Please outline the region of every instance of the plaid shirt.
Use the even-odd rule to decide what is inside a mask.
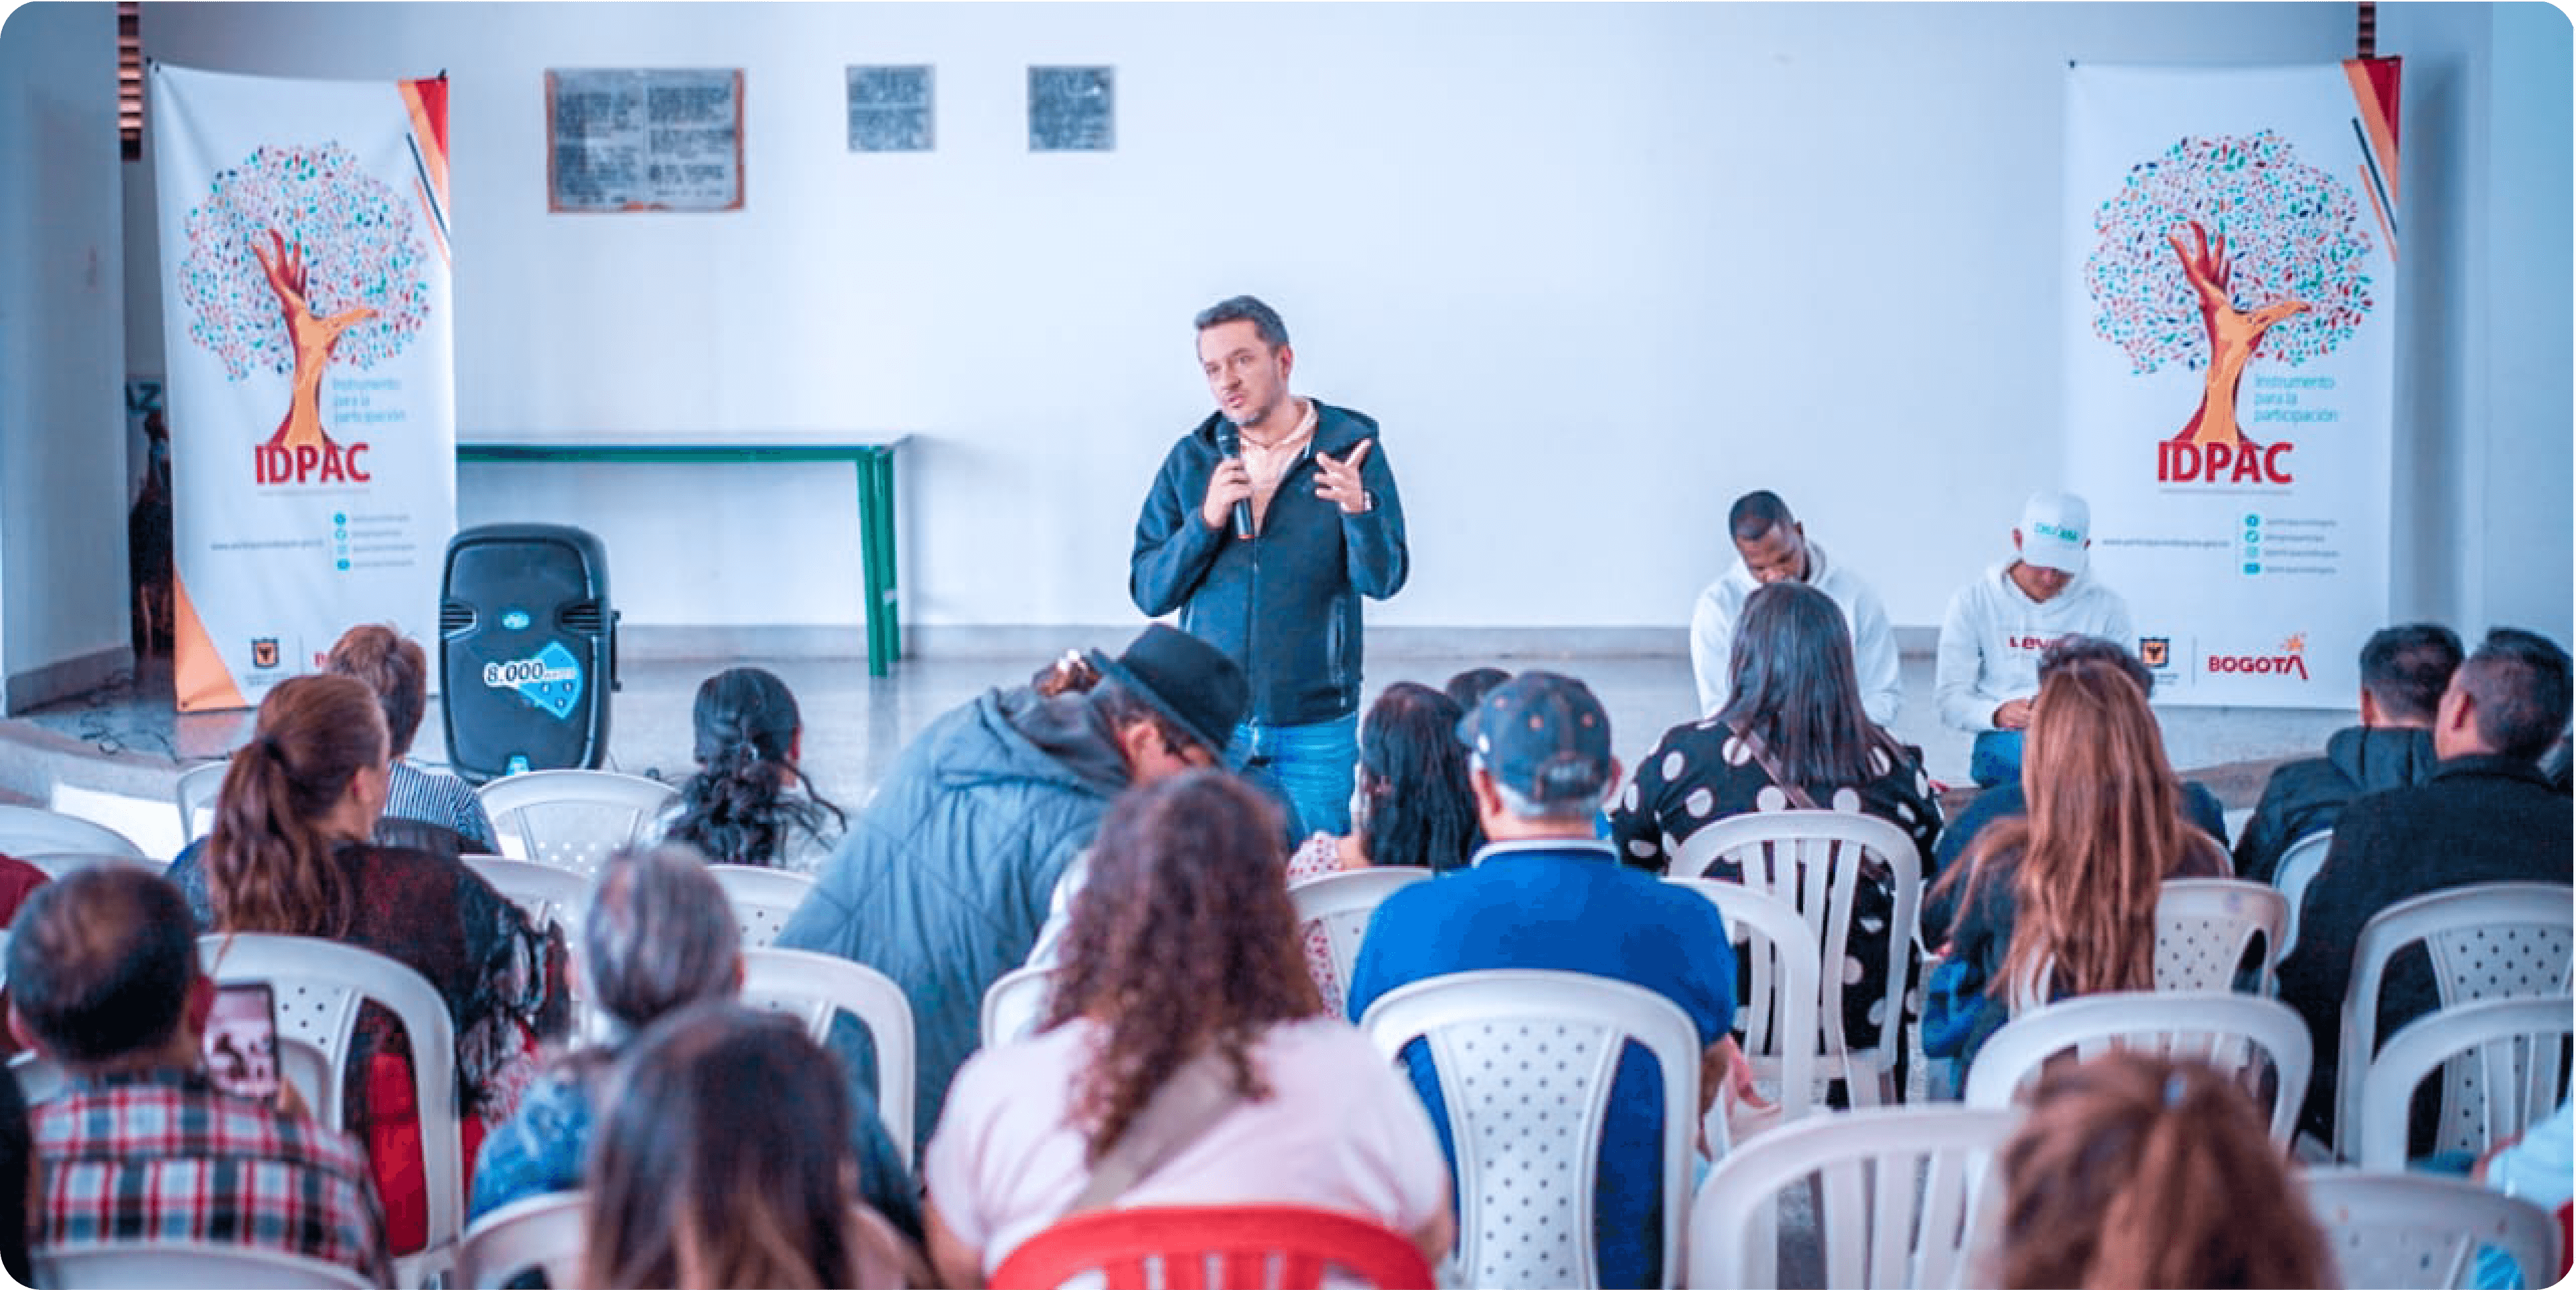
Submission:
[[[424,769],[406,759],[396,758],[391,765],[383,814],[394,818],[419,821],[449,829],[464,839],[469,851],[499,854],[496,830],[472,788],[454,775]]]
[[[202,1072],[167,1068],[76,1079],[63,1095],[30,1108],[35,1148],[45,1167],[42,1208],[33,1244],[68,1246],[159,1240],[237,1242],[356,1268],[382,1287],[394,1283],[382,1212],[363,1156],[355,1143],[318,1125],[215,1090]]]

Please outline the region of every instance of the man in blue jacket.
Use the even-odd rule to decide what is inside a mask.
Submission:
[[[1213,644],[1243,669],[1252,690],[1251,708],[1226,749],[1229,765],[1268,764],[1305,829],[1347,833],[1361,683],[1362,595],[1385,600],[1401,588],[1409,570],[1400,500],[1372,418],[1288,391],[1294,355],[1279,315],[1256,298],[1238,295],[1197,315],[1199,360],[1219,408],[1171,448],[1139,514],[1131,563],[1130,593],[1141,611],[1155,617],[1179,610],[1180,628]]]

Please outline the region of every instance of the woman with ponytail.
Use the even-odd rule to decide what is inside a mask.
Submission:
[[[2193,1061],[2117,1050],[2079,1065],[2058,1066],[2039,1081],[2026,1118],[2000,1154],[2005,1191],[1999,1239],[1984,1283],[2008,1288],[2081,1287],[2085,1290],[2144,1290],[2167,1287],[2225,1290],[2261,1287],[2325,1287],[2339,1283],[2324,1239],[2250,1095],[2213,1068]]]
[[[778,867],[811,874],[826,859],[846,825],[841,809],[819,795],[798,765],[802,730],[796,700],[781,679],[766,670],[741,666],[710,677],[698,688],[693,715],[698,772],[682,787],[680,799],[662,819],[660,838],[696,846],[714,863]]]
[[[186,895],[201,929],[222,933],[270,933],[331,939],[382,954],[419,972],[439,991],[454,1024],[464,1159],[472,1161],[486,1128],[512,1113],[534,1068],[536,1041],[564,1033],[569,1014],[562,976],[566,957],[561,932],[539,934],[510,902],[454,858],[371,842],[388,787],[389,738],[381,707],[370,687],[346,676],[310,675],[281,682],[261,703],[251,741],[231,757],[207,843],[174,862],[169,875]],[[392,1014],[371,1004],[362,1011],[342,1103],[351,1109],[345,1128],[366,1141],[395,1253],[411,1253],[426,1244],[426,1213],[409,1040]]]

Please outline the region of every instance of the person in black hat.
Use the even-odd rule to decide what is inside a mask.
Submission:
[[[1089,844],[1118,792],[1188,768],[1214,766],[1249,701],[1244,675],[1221,651],[1178,630],[1155,623],[1115,658],[1096,650],[1072,652],[1025,686],[993,690],[936,720],[899,755],[818,875],[818,885],[781,931],[777,946],[836,954],[883,972],[904,988],[915,1020],[917,1090],[914,1141],[927,1141],[955,1071],[977,1045],[982,996],[994,981],[1029,957],[1065,869]],[[874,1068],[857,1026],[833,1036],[845,1059]]]
[[[1458,727],[1471,752],[1470,782],[1487,843],[1468,868],[1388,895],[1371,921],[1352,973],[1347,1013],[1355,1021],[1390,990],[1426,978],[1483,969],[1530,968],[1589,973],[1653,990],[1678,1005],[1693,1023],[1704,1051],[1699,1076],[1703,1111],[1723,1089],[1750,1097],[1750,1073],[1732,1037],[1735,966],[1722,916],[1704,896],[1625,866],[1593,828],[1602,800],[1619,779],[1607,714],[1586,685],[1561,674],[1530,670],[1493,689]],[[1660,1236],[1663,1222],[1660,1094],[1653,1091],[1651,1059],[1633,1045],[1618,1067],[1602,1132],[1594,1211],[1600,1285],[1662,1285]],[[1403,1056],[1436,1125],[1448,1123],[1438,1074],[1424,1044],[1416,1043]]]

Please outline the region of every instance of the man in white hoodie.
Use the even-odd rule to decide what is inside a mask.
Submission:
[[[1981,787],[2018,780],[2023,738],[2038,687],[2037,668],[2042,651],[2060,638],[2075,634],[2102,637],[2134,650],[2137,641],[2126,600],[2086,574],[2091,533],[2089,507],[2082,497],[2064,491],[2033,494],[2013,535],[2016,557],[1995,566],[1951,597],[1939,638],[1936,667],[1936,699],[1945,724],[1977,733],[1971,752],[1971,778]]]
[[[1841,610],[1852,638],[1854,663],[1863,706],[1870,719],[1883,728],[1893,728],[1901,698],[1898,654],[1884,606],[1874,589],[1849,568],[1831,563],[1821,545],[1809,539],[1782,500],[1767,489],[1741,496],[1730,509],[1727,526],[1740,560],[1699,595],[1692,618],[1691,653],[1702,717],[1716,714],[1732,693],[1732,644],[1744,602],[1758,586],[1785,580],[1804,582],[1825,593]]]

